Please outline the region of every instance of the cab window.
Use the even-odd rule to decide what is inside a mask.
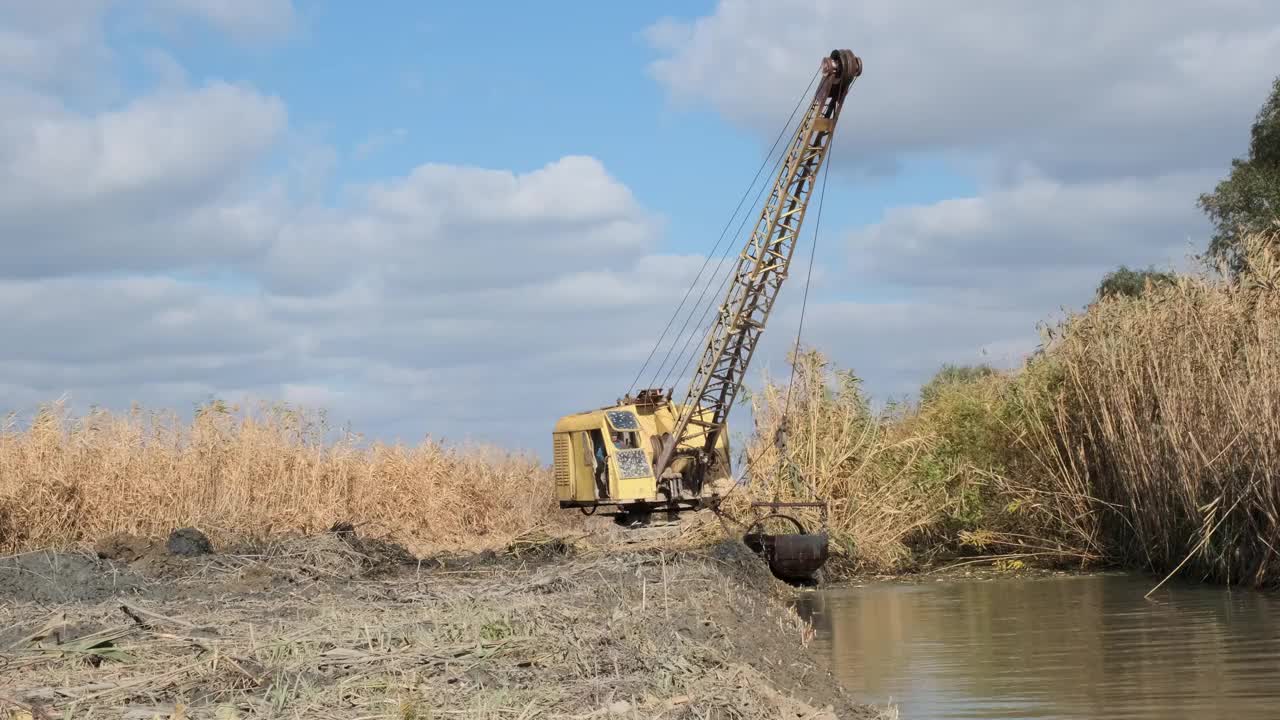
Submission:
[[[640,427],[635,414],[629,411],[620,411],[616,410],[605,413],[609,429],[610,441],[614,447],[621,450],[628,449],[636,449],[640,447],[639,431]]]

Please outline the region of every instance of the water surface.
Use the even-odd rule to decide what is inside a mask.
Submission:
[[[813,650],[827,654],[846,687],[866,702],[898,704],[903,720],[938,720],[956,718],[1059,720],[1083,718],[1166,720],[1182,718],[1247,720],[1280,718],[1280,598],[1257,592],[1196,585],[1166,586],[1146,601],[1142,597],[1156,582],[1150,578],[1125,575],[874,584],[807,594],[800,609],[818,631]]]

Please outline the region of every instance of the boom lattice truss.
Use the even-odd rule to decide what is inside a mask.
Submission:
[[[681,447],[701,447],[703,453],[711,453],[725,424],[770,313],[787,274],[811,194],[829,149],[833,133],[850,85],[861,72],[861,60],[848,50],[837,50],[822,61],[820,84],[784,154],[781,168],[749,240],[738,257],[724,300],[709,332],[670,442],[665,442],[653,470],[660,477]]]

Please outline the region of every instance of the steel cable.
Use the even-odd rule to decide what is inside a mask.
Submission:
[[[748,187],[744,191],[735,208],[693,281],[687,289],[681,301],[664,328],[649,355],[628,388],[628,395],[634,389],[665,339],[668,332],[683,308],[694,288],[697,287],[704,271],[719,248],[726,238],[726,234],[750,193],[755,186],[781,140],[785,135],[791,123],[820,73],[816,71],[782,127]],[[661,373],[661,368],[665,366],[680,337],[683,333],[683,327],[681,333],[676,336],[654,377]],[[696,311],[697,303],[690,311],[690,318]],[[714,279],[715,273],[708,280],[708,287]],[[684,324],[687,328],[688,319]],[[715,272],[720,272],[718,266]]]
[[[697,332],[712,310],[716,307],[715,302],[723,292],[732,273],[732,265],[729,272],[724,273],[720,283],[714,293],[708,297],[707,293],[715,279],[726,268],[726,261],[736,246],[728,246],[720,257],[717,267],[703,289],[676,337],[672,350],[684,334],[694,316],[705,301],[707,305],[685,341],[658,387],[665,387],[675,369],[690,350],[692,341],[699,336]],[[753,210],[757,207],[764,195],[766,189],[771,189],[772,185],[762,185],[752,205]],[[740,237],[751,215],[744,215],[733,237]],[[695,353],[689,354],[681,373],[677,378],[682,377],[700,348],[695,348]],[[669,352],[667,357],[654,375],[655,383],[671,356]],[[775,162],[773,170],[775,175],[786,154],[782,153]],[[705,331],[701,337],[707,336]],[[709,332],[710,326],[705,327]]]
[[[798,321],[798,327],[792,355],[791,368],[783,410],[784,424],[789,411],[789,406],[794,382],[796,365],[799,359],[799,351],[810,289],[811,280],[819,238],[820,226],[830,168],[834,158],[834,135],[829,138],[830,144],[827,159],[823,172],[822,184],[819,193],[817,209],[815,217],[813,239],[802,299],[802,304]]]

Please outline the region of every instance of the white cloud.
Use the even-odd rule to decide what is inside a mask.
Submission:
[[[54,107],[32,115],[41,121],[0,146],[1,172],[28,189],[0,204],[0,237],[6,238],[6,262],[0,272],[0,302],[27,310],[0,316],[0,373],[7,379],[0,407],[71,394],[74,399],[119,407],[135,400],[184,407],[211,394],[330,403],[335,416],[378,434],[463,433],[537,447],[554,415],[618,395],[659,326],[658,313],[691,276],[698,258],[654,256],[660,222],[595,158],[569,156],[524,173],[459,166],[424,165],[401,177],[350,188],[342,205],[295,204],[285,193],[254,197],[237,184],[281,133],[283,108],[253,92],[222,85],[176,94],[142,98],[121,111],[81,117]],[[162,274],[186,269],[186,280]]]
[[[45,2],[9,2],[0,4],[0,80],[66,91],[84,91],[103,79],[102,70],[114,60],[114,54],[107,45],[101,26],[101,16],[109,4],[108,0],[49,0]]]
[[[20,194],[7,194],[3,201],[8,208],[43,203],[60,206],[104,198],[114,201],[131,193],[148,193],[164,183],[173,192],[203,196],[226,175],[239,172],[269,144],[284,125],[285,113],[282,103],[247,89],[217,82],[196,90],[152,95],[135,100],[126,107],[89,118],[69,113],[12,118],[7,134],[20,142],[6,165],[7,183]]]
[[[297,18],[291,0],[146,0],[141,3],[128,3],[117,0],[18,0],[0,3],[0,83],[16,83],[26,88],[91,97],[99,101],[114,97],[119,89],[114,71],[117,54],[108,41],[104,28],[104,17],[110,10],[133,22],[141,18],[144,22],[158,21],[168,24],[189,19],[235,38],[260,39],[283,36],[297,24]],[[181,69],[153,50],[146,63],[169,76]]]
[[[252,208],[236,207],[231,191],[250,177],[255,165],[286,125],[284,104],[246,88],[219,82],[196,89],[168,91],[138,98],[120,109],[89,115],[74,112],[47,98],[21,93],[0,94],[0,180],[7,191],[0,198],[0,232],[9,244],[0,276],[30,276],[90,270],[163,269],[247,256],[260,250]]]
[[[188,76],[186,70],[173,55],[159,48],[147,48],[141,52],[142,63],[155,78],[158,84],[168,89],[181,88],[188,84]]]
[[[406,176],[350,189],[352,212],[313,208],[282,227],[268,259],[265,276],[269,286],[283,292],[307,294],[326,291],[363,280],[402,289],[430,288],[437,292],[527,285],[582,268],[609,268],[620,259],[625,263],[650,250],[656,241],[657,221],[638,206],[629,189],[610,176],[596,158],[569,156],[527,173],[433,164],[419,166]]]
[[[536,222],[549,218],[571,222],[589,222],[634,210],[634,203],[627,188],[607,175],[599,161],[591,157],[570,156],[522,176],[512,172],[431,164],[419,166],[406,179],[370,185],[364,193],[370,205],[381,212],[406,218],[433,217],[444,225],[455,220],[473,222]]]
[[[286,347],[290,341],[273,322],[262,302],[251,296],[241,296],[204,285],[160,277],[131,276],[110,278],[80,277],[0,282],[0,298],[8,308],[22,308],[23,312],[7,314],[1,325],[6,342],[2,357],[7,361],[31,362],[35,368],[42,363],[108,370],[121,375],[115,378],[139,380],[148,371],[144,364],[199,358],[204,364],[214,358],[230,359]]]
[[[850,150],[839,155],[883,169],[911,152],[955,152],[987,156],[1006,169],[1032,163],[1054,177],[1084,177],[1225,167],[1227,159],[1244,147],[1248,125],[1280,62],[1280,18],[1268,0],[1238,0],[1217,4],[1147,0],[1119,3],[1098,0],[1049,6],[1007,1],[944,5],[918,0],[889,4],[760,0],[722,0],[711,15],[686,23],[667,20],[651,29],[649,38],[662,54],[651,69],[673,98],[683,103],[710,104],[729,118],[766,132],[777,129],[822,56],[834,48],[850,48],[864,59],[865,70],[852,92],[839,138]]]
[[[1000,367],[1012,367],[1039,342],[1034,326],[1043,318],[1039,309],[999,303],[983,298],[953,296],[940,298],[885,302],[837,302],[818,304],[805,322],[806,343],[829,353],[843,367],[852,368],[867,384],[867,388],[882,397],[910,395],[944,363],[987,363]]]
[[[542,450],[556,416],[610,401],[626,389],[703,258],[662,252],[663,219],[597,158],[571,155],[520,170],[426,163],[403,174],[347,187],[331,203],[332,178],[344,158],[322,142],[298,138],[282,102],[261,90],[225,81],[190,87],[181,66],[164,52],[149,56],[163,88],[107,104],[69,102],[66,87],[86,58],[109,59],[99,6],[77,6],[77,14],[25,15],[24,28],[51,21],[62,39],[40,48],[0,34],[0,181],[8,190],[0,199],[0,306],[22,310],[0,314],[0,408],[26,408],[69,391],[77,400],[121,407],[134,400],[181,409],[209,395],[273,398],[329,406],[334,419],[379,436],[472,435]],[[862,54],[868,66],[843,123],[841,139],[882,168],[913,152],[951,152],[994,171],[973,196],[891,209],[875,224],[847,230],[851,266],[817,268],[824,292],[867,297],[811,299],[805,335],[882,392],[906,393],[944,362],[986,359],[1006,366],[1034,344],[1037,319],[1088,294],[1107,265],[1175,259],[1198,226],[1194,202],[1238,143],[1275,65],[1275,26],[1259,4],[1237,3],[1235,11],[1096,6],[1090,12],[997,3],[945,13],[933,5],[859,7],[822,1],[803,11],[739,0],[694,23],[666,22],[648,33],[666,55],[654,68],[675,99],[710,103],[735,121],[761,129],[785,113],[822,53],[844,45]],[[163,10],[239,36],[279,33],[298,21],[289,3],[200,3]],[[793,278],[781,299],[753,372],[778,365],[794,339],[801,284]],[[389,130],[352,150],[358,160],[397,138]]]
[[[1196,195],[1213,181],[1202,172],[1164,176],[1069,183],[1041,178],[991,190],[977,196],[950,199],[931,204],[890,208],[881,221],[855,230],[850,237],[850,269],[864,279],[913,291],[980,290],[990,296],[1018,302],[1037,300],[1040,306],[1055,299],[1082,303],[1103,273],[1120,265],[1181,265],[1188,254],[1198,249],[1207,227],[1195,204]]]
[[[295,26],[297,19],[291,0],[153,0],[154,11],[161,14],[186,15],[207,23],[230,35],[249,38],[275,37],[290,31]]]
[[[662,224],[597,158],[571,155],[522,171],[427,163],[403,175],[343,188],[339,203],[326,201],[337,154],[291,127],[282,101],[248,86],[215,80],[194,88],[171,53],[154,49],[139,56],[161,83],[147,93],[108,102],[72,102],[59,85],[19,67],[0,89],[0,211],[0,303],[22,311],[0,314],[0,407],[19,409],[69,393],[74,400],[120,408],[134,401],[181,410],[209,396],[267,398],[330,406],[334,415],[376,435],[470,434],[538,448],[555,416],[616,396],[653,340],[669,298],[686,283],[699,259],[655,255]],[[167,5],[168,19],[194,16],[234,34],[276,24],[262,16],[232,17],[249,5]],[[109,47],[101,35],[103,5],[78,17],[84,42],[67,42],[68,68]],[[24,15],[28,27],[44,16]]]

